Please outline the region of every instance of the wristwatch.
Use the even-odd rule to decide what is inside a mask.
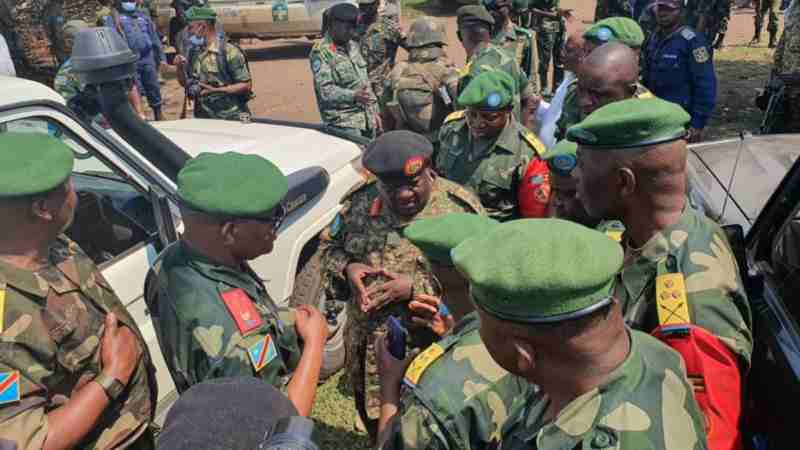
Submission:
[[[95,377],[93,381],[97,382],[104,390],[110,400],[114,401],[121,395],[125,387],[123,383],[117,379],[105,373],[101,372],[98,376]]]

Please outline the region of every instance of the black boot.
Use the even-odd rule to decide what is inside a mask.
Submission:
[[[773,32],[770,32],[769,39],[768,48],[775,48],[776,46],[776,41],[777,33]]]
[[[162,111],[160,106],[158,107],[153,107],[152,109],[154,113],[154,120],[157,121],[162,121],[163,119]]]

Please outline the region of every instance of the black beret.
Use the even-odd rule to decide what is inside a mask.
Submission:
[[[359,9],[355,6],[349,3],[339,3],[329,8],[329,17],[332,19],[352,23],[357,23],[359,15]]]
[[[261,380],[249,377],[225,378],[209,380],[195,385],[181,395],[169,412],[158,440],[157,449],[170,450],[256,450],[267,432],[276,421],[282,418],[298,415],[297,411],[288,398],[273,387]]]
[[[362,165],[379,178],[397,178],[401,177],[412,178],[418,175],[428,165],[433,152],[433,147],[430,141],[420,134],[405,130],[398,130],[385,133],[370,143],[362,158]]]

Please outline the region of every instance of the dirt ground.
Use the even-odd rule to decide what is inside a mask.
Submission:
[[[734,9],[724,49],[716,52],[715,57],[719,82],[717,110],[707,130],[707,139],[736,135],[740,130],[753,130],[760,123],[760,113],[752,103],[757,89],[762,87],[772,65],[772,50],[766,48],[766,44],[753,48],[746,46],[753,34],[753,9]],[[256,97],[249,105],[256,116],[317,123],[320,119],[313,89],[312,75],[308,63],[308,55],[314,42],[303,39],[294,40],[260,41],[255,40],[242,42],[247,52],[253,74]],[[466,56],[456,37],[456,26],[453,7],[441,8],[430,6],[435,0],[409,0],[405,5],[403,26],[407,27],[413,17],[422,14],[433,15],[445,22],[448,35],[448,53],[456,65],[463,66]],[[582,0],[562,0],[562,7],[574,9],[575,19],[568,24],[569,32],[585,28],[593,18],[595,2]],[[172,73],[166,72],[163,90],[166,100],[165,112],[168,118],[178,118],[183,102],[183,94]],[[767,35],[765,30],[761,41],[766,43]]]

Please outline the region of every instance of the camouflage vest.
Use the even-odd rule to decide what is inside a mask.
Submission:
[[[403,406],[412,401],[419,401],[436,419],[441,433],[451,449],[467,450],[471,448],[483,448],[499,436],[499,430],[510,411],[506,407],[511,405],[512,400],[520,396],[526,396],[531,387],[526,381],[507,372],[494,362],[481,340],[479,332],[480,320],[475,312],[466,316],[456,325],[451,334],[429,347],[414,360],[407,371],[403,386]]]

